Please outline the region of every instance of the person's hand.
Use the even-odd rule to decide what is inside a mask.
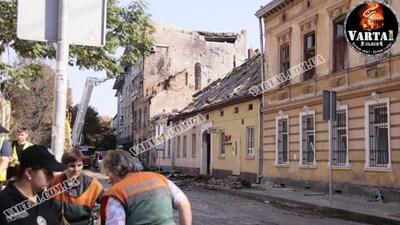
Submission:
[[[10,162],[13,162],[17,159],[12,156],[10,156],[9,159]]]

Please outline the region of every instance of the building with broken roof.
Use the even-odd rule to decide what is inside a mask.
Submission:
[[[171,167],[186,173],[206,174],[221,178],[233,175],[255,182],[259,168],[259,126],[260,122],[259,105],[261,96],[254,96],[248,91],[251,87],[261,83],[261,54],[250,54],[251,58],[231,71],[223,78],[217,80],[193,95],[194,100],[183,109],[169,118],[170,124],[164,130],[177,126],[185,121],[190,121],[190,119],[201,114],[206,121],[177,135],[166,141],[165,151],[160,153],[159,160],[162,167]]]
[[[160,132],[152,122],[154,118],[170,114],[174,111],[181,110],[192,101],[192,95],[219,78],[223,77],[237,65],[242,64],[246,59],[246,32],[212,32],[188,30],[164,24],[155,24],[156,30],[154,34],[155,43],[150,56],[145,58],[137,65],[131,65],[125,74],[115,81],[116,96],[119,98],[118,105],[117,141],[117,145],[123,145],[127,149],[144,141]],[[149,151],[139,156],[149,165],[155,165],[155,157]]]

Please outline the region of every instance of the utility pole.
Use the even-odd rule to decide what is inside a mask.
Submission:
[[[69,51],[69,44],[67,38],[68,14],[68,0],[60,0],[59,8],[58,33],[57,47],[56,64],[55,94],[54,114],[53,118],[52,137],[52,143],[51,148],[57,160],[61,162],[61,157],[64,151],[65,129],[66,110],[67,92],[68,77],[67,74]]]
[[[332,194],[333,190],[332,177],[333,158],[334,138],[334,131],[333,126],[335,125],[334,121],[336,121],[336,102],[337,98],[336,95],[337,95],[335,91],[329,90],[331,91],[324,90],[323,93],[323,120],[328,120],[329,138],[329,189],[330,203],[332,206]]]
[[[55,94],[52,133],[51,135],[52,139],[51,148],[57,160],[61,161],[61,157],[64,151],[66,114],[66,109],[68,82],[67,72],[69,55],[69,43],[71,43],[88,46],[104,46],[105,42],[106,26],[106,0],[85,0],[84,6],[80,1],[58,0],[18,0],[17,36],[20,39],[36,41],[57,42],[56,57],[56,67]],[[77,10],[86,12],[77,15]],[[88,15],[91,20],[87,19]]]

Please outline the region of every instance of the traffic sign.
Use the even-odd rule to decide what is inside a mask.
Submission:
[[[106,8],[107,0],[68,0],[67,19],[67,39],[70,44],[93,46],[102,46],[105,44]],[[28,40],[55,42],[58,41],[59,0],[18,0],[17,34],[18,38]]]

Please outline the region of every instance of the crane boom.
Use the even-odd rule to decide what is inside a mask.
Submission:
[[[81,136],[83,128],[85,117],[88,107],[91,96],[92,91],[94,86],[96,86],[112,78],[106,77],[107,78],[102,78],[88,77],[86,81],[81,100],[80,105],[79,103],[77,114],[74,123],[72,131],[72,146],[75,147],[81,144]]]

